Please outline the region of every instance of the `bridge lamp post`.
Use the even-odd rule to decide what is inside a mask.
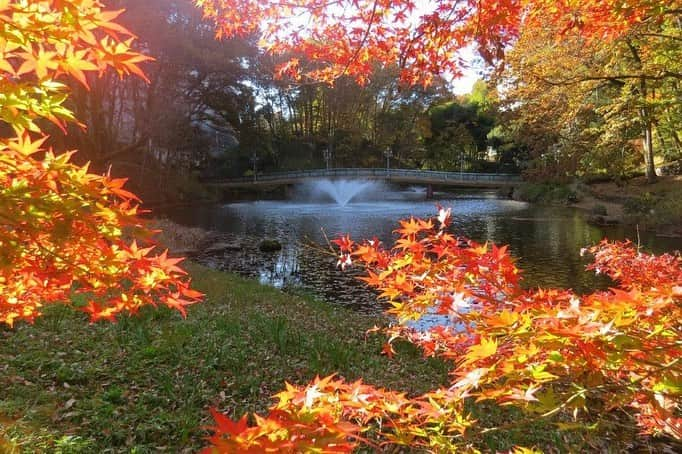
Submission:
[[[386,162],[387,176],[390,177],[390,160],[393,155],[393,153],[391,147],[387,147],[385,151],[384,150],[384,155],[386,158]]]
[[[253,179],[255,183],[257,179],[257,163],[259,159],[255,151],[254,151],[250,159],[251,162],[253,167]]]
[[[328,147],[327,147],[323,150],[323,154],[326,166],[326,170],[329,171],[331,166],[332,150]]]

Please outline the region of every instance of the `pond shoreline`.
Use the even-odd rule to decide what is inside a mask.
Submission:
[[[185,256],[215,269],[239,274],[286,291],[304,290],[334,304],[353,306],[361,311],[380,312],[375,294],[368,291],[357,278],[362,272],[360,268],[341,271],[336,267],[337,255],[327,246],[328,240],[348,233],[355,241],[376,237],[387,247],[392,247],[399,220],[415,216],[425,218],[435,215],[437,202],[453,209],[452,234],[467,237],[481,243],[488,242],[508,246],[524,273],[526,287],[549,287],[570,288],[579,293],[586,293],[609,285],[601,277],[585,271],[589,259],[580,257],[579,251],[606,238],[614,240],[629,238],[655,254],[682,249],[682,241],[676,238],[666,238],[621,225],[593,226],[585,221],[590,212],[584,207],[554,207],[518,202],[498,195],[492,191],[460,191],[441,195],[439,202],[425,199],[425,193],[415,188],[382,192],[367,192],[366,197],[346,206],[305,196],[309,194],[302,189],[286,200],[261,200],[189,207],[164,213],[175,222],[163,221],[153,226],[164,232],[160,240],[178,255]],[[275,250],[266,253],[259,247],[263,240],[277,240]],[[185,228],[181,224],[191,226],[187,230],[200,233],[190,234],[183,240],[181,233]],[[171,236],[170,245],[163,236]]]
[[[682,192],[682,177],[659,177],[659,181],[652,185],[645,184],[641,179],[634,179],[627,184],[605,183],[594,183],[590,184],[576,183],[568,185],[539,184],[527,182],[517,188],[512,195],[512,199],[542,206],[564,206],[578,209],[582,211],[588,223],[598,226],[620,225],[636,227],[640,231],[653,233],[657,236],[665,238],[682,238],[682,215],[678,206],[668,207]],[[647,201],[652,205],[650,211],[643,211]],[[653,205],[657,200],[661,206],[658,210]]]
[[[339,306],[349,307],[357,312],[368,315],[376,315],[384,313],[385,306],[377,301],[377,294],[357,279],[364,272],[358,268],[352,268],[342,271],[336,266],[337,256],[330,250],[324,250],[321,245],[297,243],[292,245],[291,239],[280,236],[262,236],[237,233],[211,231],[198,227],[188,227],[167,219],[156,219],[151,222],[152,227],[161,231],[157,239],[159,246],[167,248],[173,256],[181,256],[214,270],[236,274],[260,284],[264,284],[293,295],[304,293],[326,302]],[[306,261],[289,257],[292,248],[305,248]],[[270,248],[275,243],[277,248]]]

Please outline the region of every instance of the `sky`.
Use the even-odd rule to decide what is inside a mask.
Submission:
[[[474,83],[483,76],[479,75],[482,70],[480,63],[480,58],[476,58],[475,51],[469,47],[461,51],[461,55],[464,61],[468,62],[470,66],[462,70],[463,76],[452,80],[452,90],[455,94],[460,95],[471,93]],[[451,78],[446,75],[447,79]]]

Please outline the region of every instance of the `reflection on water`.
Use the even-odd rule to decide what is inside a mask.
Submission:
[[[170,214],[179,222],[226,233],[281,239],[285,245],[280,253],[266,257],[241,256],[238,261],[235,252],[208,261],[215,266],[259,277],[262,282],[278,286],[301,285],[328,299],[347,304],[368,305],[373,300],[352,277],[334,268],[334,258],[310,249],[310,243],[325,244],[326,239],[349,233],[353,239],[367,239],[376,236],[386,244],[391,244],[398,220],[411,216],[426,217],[436,214],[436,202],[426,200],[423,192],[412,189],[393,193],[388,200],[366,201],[340,206],[330,203],[308,203],[297,201],[265,201],[234,203],[216,207],[197,207]],[[602,228],[588,225],[577,210],[559,207],[539,207],[520,202],[500,199],[490,192],[465,192],[444,197],[437,203],[453,210],[454,228],[457,233],[479,242],[489,241],[509,245],[512,254],[518,258],[518,265],[524,272],[524,285],[533,286],[571,288],[580,293],[610,285],[608,281],[584,270],[589,258],[580,258],[579,249],[597,243],[601,238],[619,239],[635,237],[636,233],[622,227]],[[659,253],[682,248],[682,240],[657,237],[649,234],[641,236],[641,244],[645,249]]]

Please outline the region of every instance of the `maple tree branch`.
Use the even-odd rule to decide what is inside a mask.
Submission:
[[[601,386],[590,389],[582,389],[568,397],[565,401],[553,409],[530,419],[522,419],[519,421],[512,422],[498,426],[481,429],[479,433],[480,435],[484,435],[488,433],[515,428],[521,426],[527,426],[529,422],[535,422],[552,416],[564,409],[574,400],[592,390],[600,388]]]
[[[145,144],[150,136],[146,135],[142,135],[137,141],[133,143],[114,151],[109,153],[94,160],[97,164],[104,164],[112,160],[117,157],[134,151]]]
[[[623,386],[613,383],[595,386],[590,388],[584,388],[571,395],[564,401],[556,407],[531,419],[522,420],[517,422],[512,422],[499,426],[482,429],[480,432],[481,435],[492,432],[514,428],[521,426],[527,426],[529,422],[535,422],[555,415],[566,408],[576,399],[584,396],[589,393],[596,391],[612,389],[620,390]],[[653,371],[647,376],[641,377],[634,381],[628,382],[630,385],[638,383],[658,372],[669,369],[672,366],[679,362],[682,358],[677,358],[669,363],[661,366],[658,370]],[[630,428],[635,426],[620,425]],[[660,393],[658,394],[667,395],[666,393]]]
[[[413,36],[408,42],[406,47],[403,52],[403,56],[401,58],[399,63],[399,67],[404,68],[406,64],[406,59],[409,52],[415,42],[420,39],[425,35],[425,31],[421,31]],[[448,21],[452,16],[457,9],[457,6],[459,6],[460,1],[456,1],[453,5],[446,16],[444,21]],[[456,20],[460,20],[464,17],[461,17]]]
[[[682,73],[678,73],[666,70],[656,74],[629,74],[627,73],[601,76],[597,75],[576,76],[576,77],[560,80],[551,80],[536,73],[532,73],[532,76],[538,80],[549,85],[556,86],[560,86],[573,85],[589,81],[608,81],[622,85],[624,80],[637,79],[654,80],[658,81],[667,79],[669,78],[682,79]]]
[[[682,41],[682,36],[676,36],[658,33],[642,33],[641,36],[646,36],[655,37],[663,39],[669,39],[677,41]]]
[[[353,55],[339,75],[338,74],[337,79],[345,75],[349,68],[352,63],[357,60],[359,55],[366,43],[374,23],[376,17],[376,13],[378,6],[378,0],[374,0],[373,5],[372,11],[363,37],[361,41],[357,47]]]

